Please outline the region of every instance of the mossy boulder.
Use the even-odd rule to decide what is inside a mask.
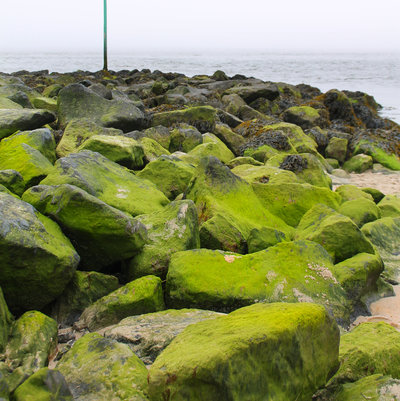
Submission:
[[[152,276],[145,276],[133,281],[101,298],[85,309],[76,325],[79,328],[87,328],[92,331],[118,323],[124,318],[130,316],[159,311],[165,309],[161,281],[158,277]]]
[[[361,153],[366,154],[372,157],[375,163],[379,163],[385,167],[392,170],[400,170],[400,160],[395,154],[387,152],[378,146],[374,143],[367,140],[360,140],[356,145],[353,154],[359,154]]]
[[[272,184],[295,183],[299,181],[295,173],[291,171],[287,170],[280,169],[277,167],[263,165],[261,166],[256,166],[248,164],[243,164],[236,167],[232,168],[232,172],[236,175],[242,178],[251,184],[253,183]]]
[[[47,178],[40,183],[43,185],[53,185],[70,184],[81,188],[90,194],[98,198],[109,205],[135,216],[139,214],[150,213],[157,210],[161,210],[169,201],[162,192],[157,189],[153,183],[137,177],[123,167],[111,161],[97,152],[86,151],[82,151],[78,153],[71,154],[58,160],[55,165],[55,169]]]
[[[337,366],[339,335],[337,326],[322,306],[310,304],[260,304],[254,305],[235,311],[229,315],[189,326],[163,351],[152,366],[149,373],[150,400],[160,400],[171,395],[173,400],[206,400],[227,399],[236,401],[243,400],[310,400],[314,391],[325,383]]]
[[[176,198],[179,194],[184,193],[188,185],[195,173],[195,167],[192,165],[181,160],[176,157],[163,155],[147,164],[145,168],[136,174],[140,178],[147,179],[155,184],[159,190],[163,192],[168,199],[172,200]]]
[[[348,141],[347,139],[343,138],[336,137],[332,137],[329,141],[328,145],[325,150],[325,154],[328,158],[332,158],[338,160],[341,164],[345,161],[347,153]]]
[[[344,163],[343,168],[348,172],[362,173],[369,169],[371,169],[373,165],[373,160],[371,156],[363,154],[359,154],[352,157],[347,161]]]
[[[334,209],[338,209],[341,201],[341,197],[327,188],[313,186],[309,184],[293,183],[286,182],[277,184],[270,183],[266,184],[253,184],[253,190],[262,203],[270,212],[279,217],[292,227],[296,227],[299,223],[304,214],[316,204],[324,204]]]
[[[225,312],[257,302],[313,302],[323,304],[335,315],[338,320],[345,321],[348,316],[347,304],[344,291],[331,272],[332,260],[326,251],[318,244],[308,241],[298,241],[294,242],[282,242],[265,250],[247,255],[242,255],[205,249],[179,252],[172,256],[167,277],[167,305],[174,308],[191,307],[215,310]]]
[[[338,383],[353,382],[370,375],[378,373],[391,376],[394,378],[400,378],[400,333],[393,327],[387,323],[383,322],[366,322],[357,326],[350,332],[341,337],[339,353],[340,367],[329,383]]]
[[[220,124],[216,124],[214,132],[219,139],[224,142],[227,147],[237,156],[241,155],[241,150],[246,141],[242,136],[235,133],[227,126]]]
[[[336,263],[338,263],[359,253],[364,253],[375,254],[374,249],[371,243],[349,217],[341,215],[325,205],[320,204],[316,204],[303,216],[297,228],[295,239],[300,239],[313,241],[322,245],[328,252]]]
[[[10,312],[7,305],[2,292],[1,287],[0,288],[0,354],[7,343],[10,327],[13,321],[13,317]]]
[[[222,162],[226,164],[235,157],[235,156],[222,141],[212,134],[203,134],[203,143],[197,146],[191,150],[188,154],[193,160],[194,162],[198,161],[199,162],[201,158],[206,157],[213,156],[218,158]]]
[[[200,132],[196,128],[186,124],[180,124],[170,132],[170,142],[168,148],[170,152],[181,151],[186,153],[190,151],[199,145],[203,143],[203,138]]]
[[[134,139],[122,136],[96,135],[92,136],[79,147],[78,151],[83,150],[88,150],[99,153],[106,157],[110,160],[128,168],[134,170],[141,169],[144,165],[144,152],[142,146]]]
[[[167,272],[170,258],[173,253],[190,249],[200,248],[200,242],[197,209],[192,200],[184,200],[172,202],[166,206],[163,211],[151,213],[153,214],[139,216],[138,219],[146,228],[148,233],[148,241],[144,246],[132,259],[129,265],[128,274],[129,279],[133,279],[139,277],[152,274],[164,278]]]
[[[170,155],[170,152],[159,144],[156,140],[150,138],[144,137],[138,141],[142,147],[144,152],[146,162],[150,162],[157,159],[159,157],[163,155]]]
[[[279,97],[280,93],[278,88],[276,84],[270,83],[265,83],[258,82],[254,83],[248,84],[243,85],[239,84],[225,92],[226,95],[230,95],[235,94],[241,97],[248,104],[259,98],[264,98],[270,100],[274,100]]]
[[[64,131],[61,139],[56,148],[57,156],[62,157],[69,155],[67,154],[77,152],[78,148],[83,145],[87,140],[93,136],[104,135],[110,136],[113,135],[120,135],[123,131],[113,128],[106,128],[87,119],[80,119],[78,120],[74,120],[68,123]]]
[[[363,233],[374,245],[377,249],[383,260],[385,265],[385,269],[381,275],[390,281],[400,282],[400,271],[399,267],[400,261],[400,218],[395,218],[387,217],[365,224],[362,228]]]
[[[58,112],[57,111],[57,100],[43,96],[37,96],[39,97],[34,97],[32,100],[32,105],[37,109],[41,109],[48,110],[54,113]]]
[[[104,401],[148,401],[147,392],[148,387],[147,380],[147,369],[141,360],[130,350],[129,346],[104,337],[96,333],[89,333],[79,339],[68,353],[63,356],[62,360],[58,363],[57,368],[64,376],[73,395],[73,399],[77,401],[87,401],[91,400]]]
[[[137,108],[132,102],[120,100],[107,100],[93,91],[80,84],[71,84],[60,90],[57,103],[58,117],[58,122],[61,127],[65,127],[71,120],[86,118],[102,126],[116,128],[128,132],[137,129],[145,128],[148,123],[146,118],[142,111]]]
[[[400,217],[400,197],[399,197],[395,195],[387,195],[378,203],[378,207],[381,213],[382,217]]]
[[[354,200],[361,198],[364,198],[373,201],[373,197],[370,194],[355,186],[350,184],[345,184],[347,185],[342,185],[336,188],[335,192],[339,194],[341,197],[343,202]]]
[[[344,202],[339,208],[338,211],[339,213],[348,217],[352,219],[356,225],[360,228],[365,224],[369,222],[374,221],[381,218],[381,212],[377,205],[372,201],[368,199],[364,198],[359,198]]]
[[[351,100],[343,92],[333,89],[324,94],[321,99],[328,110],[330,118],[330,120],[343,120],[347,123],[351,125],[356,126],[358,123],[352,104]]]
[[[84,309],[99,299],[118,289],[119,285],[117,277],[92,271],[93,272],[76,271],[72,278],[61,295],[51,305],[50,316],[56,320],[58,324],[63,327],[70,326],[77,320]]]
[[[24,181],[22,176],[18,171],[10,169],[5,169],[7,170],[0,170],[0,185],[4,186],[13,193],[14,193],[20,196],[24,191]]]
[[[56,118],[52,112],[46,110],[14,109],[0,109],[0,139],[8,136],[18,131],[33,130],[42,127],[47,124],[52,123]]]
[[[113,207],[73,185],[64,184],[57,186],[49,186],[41,185],[30,188],[23,196],[23,200],[31,204],[40,212],[56,221],[60,226],[65,234],[73,241],[78,252],[81,257],[81,268],[99,270],[115,262],[132,257],[141,249],[147,240],[147,231],[144,225],[129,215]]]
[[[15,109],[19,110],[24,108],[19,104],[6,97],[0,96],[0,109],[6,109],[10,110],[11,109]]]
[[[364,192],[372,196],[373,200],[376,204],[380,202],[385,196],[381,191],[375,188],[372,188],[369,187],[365,188],[361,188],[363,192]]]
[[[214,131],[216,119],[216,109],[210,106],[196,106],[194,107],[190,107],[180,110],[167,111],[154,114],[152,121],[152,126],[156,126],[161,125],[167,127],[172,127],[176,124],[181,123],[185,123],[194,126],[202,133]]]
[[[15,390],[13,397],[15,401],[73,401],[73,396],[63,375],[59,371],[46,368],[42,368],[31,376]]]
[[[227,165],[230,169],[232,169],[241,165],[264,166],[264,163],[260,162],[249,156],[240,156],[231,160]]]
[[[171,309],[163,311],[128,317],[124,319],[116,325],[108,328],[103,332],[104,336],[129,345],[136,355],[146,364],[151,365],[159,354],[170,344],[172,340],[188,326],[201,321],[214,319],[224,314],[210,311],[195,309],[184,309],[178,310]]]
[[[267,227],[263,227],[259,229],[255,228],[251,231],[249,236],[247,240],[247,247],[248,253],[252,253],[260,251],[265,249],[271,246],[273,246],[280,242],[287,240],[286,235],[282,232],[278,231],[278,230]]]
[[[9,341],[4,351],[4,362],[7,367],[6,380],[9,386],[10,392],[14,391],[19,385],[40,368],[47,366],[49,357],[54,352],[57,342],[57,324],[54,320],[43,314],[37,311],[30,311],[23,314],[13,325],[10,334]]]
[[[384,268],[384,264],[379,254],[360,253],[335,265],[332,269],[333,274],[347,293],[347,298],[353,301],[356,306],[360,301],[363,302],[363,298],[377,291],[377,281]]]
[[[287,109],[281,114],[281,118],[286,122],[295,124],[299,126],[303,129],[308,129],[317,126],[323,128],[327,126],[329,117],[327,112],[323,109],[316,109],[312,107],[308,106],[294,106]]]
[[[158,143],[164,148],[168,150],[170,145],[171,139],[171,135],[169,129],[165,127],[160,125],[160,126],[151,127],[147,129],[144,131],[139,132],[135,135],[134,139],[140,139],[144,137],[149,138],[154,140]],[[200,132],[199,135],[201,135]]]
[[[253,228],[269,227],[280,231],[290,236],[292,229],[278,217],[269,212],[261,203],[253,191],[251,185],[235,175],[217,159],[212,157],[202,159],[192,182],[187,191],[187,198],[194,200],[198,211],[200,227],[201,246],[213,249],[222,249],[234,251],[243,250],[243,246]]]
[[[3,289],[5,298],[10,309],[15,312],[21,312],[31,309],[40,309],[60,295],[67,284],[72,277],[79,261],[79,257],[69,240],[65,237],[58,225],[35,210],[31,205],[5,193],[0,192],[0,263],[2,267],[0,271],[0,285]]]
[[[0,367],[0,400],[3,401],[9,401],[9,390],[8,385],[2,372]]]

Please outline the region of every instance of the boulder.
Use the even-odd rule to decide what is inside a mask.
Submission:
[[[241,97],[245,102],[250,103],[259,98],[265,98],[269,100],[274,100],[279,97],[280,93],[277,86],[272,83],[263,83],[259,82],[251,85],[247,85],[243,86],[239,85],[227,90],[225,93],[229,95],[235,94]]]
[[[340,196],[326,188],[318,187],[308,184],[284,182],[275,184],[271,183],[266,184],[256,183],[253,184],[253,189],[255,193],[260,200],[263,206],[275,215],[279,217],[292,227],[296,227],[299,223],[304,214],[316,204],[323,204],[337,210],[339,207],[341,200]]]
[[[361,188],[363,192],[364,192],[372,196],[373,200],[376,204],[380,202],[385,196],[382,192],[377,189],[368,187],[366,188]]]
[[[260,251],[275,245],[283,241],[287,240],[286,235],[282,232],[278,231],[278,230],[267,227],[263,227],[259,229],[257,228],[252,229],[249,236],[247,240],[247,248],[249,254]]]
[[[75,83],[67,86],[60,91],[58,97],[58,121],[60,126],[65,127],[71,120],[86,118],[102,126],[116,128],[128,132],[137,129],[145,128],[148,123],[146,118],[142,111],[137,108],[132,102],[119,100],[107,100],[93,91],[80,84]]]
[[[181,160],[176,157],[172,156],[163,155],[147,164],[145,168],[136,174],[140,178],[147,179],[155,184],[159,190],[163,192],[168,199],[173,200],[180,194],[185,192],[188,185],[194,175],[196,170],[194,166]]]
[[[348,217],[352,219],[356,225],[360,228],[365,224],[369,222],[374,221],[381,218],[381,212],[374,202],[368,199],[364,198],[359,198],[344,202],[339,208],[338,211],[339,213]]]
[[[139,142],[131,138],[125,137],[123,136],[93,135],[78,148],[78,151],[83,150],[88,150],[99,153],[106,157],[110,160],[128,168],[134,170],[140,169],[144,167],[144,151]]]
[[[372,157],[375,163],[379,163],[383,166],[391,170],[400,170],[400,161],[398,157],[394,154],[390,152],[384,150],[378,146],[379,145],[368,140],[363,139],[356,144],[354,150],[353,154],[366,154]]]
[[[141,131],[139,135],[138,134],[138,139],[143,137],[150,138],[154,140],[160,144],[163,148],[168,149],[169,149],[170,144],[171,140],[171,136],[170,132],[167,128],[160,125],[160,126],[151,127],[145,130],[146,131]]]
[[[158,142],[153,139],[145,137],[143,137],[138,141],[142,147],[144,152],[146,162],[150,162],[157,159],[159,157],[163,155],[170,155],[170,152],[166,149],[161,146]]]
[[[170,133],[170,142],[168,148],[170,152],[181,151],[186,153],[190,151],[199,145],[203,143],[203,139],[202,135],[196,128],[189,125],[183,124],[179,124],[179,126],[173,129]]]
[[[253,228],[269,227],[288,234],[292,231],[280,218],[273,215],[262,205],[249,184],[235,175],[215,157],[209,157],[201,160],[192,184],[187,191],[187,197],[195,202],[198,212],[200,227],[201,246],[213,249],[222,249],[234,251],[243,251],[243,246]]]
[[[41,109],[48,110],[54,113],[58,112],[57,111],[57,101],[54,99],[43,96],[37,96],[39,97],[34,97],[32,100],[32,104],[35,109]]]
[[[128,317],[124,319],[116,325],[107,328],[101,333],[106,337],[129,345],[138,357],[147,365],[151,365],[159,354],[170,344],[172,340],[188,326],[201,321],[214,319],[224,314],[215,312],[196,309],[184,309],[178,310],[171,309],[163,311]]]
[[[251,184],[255,183],[268,184],[274,184],[295,183],[299,182],[298,178],[294,172],[276,167],[264,165],[260,166],[256,166],[247,164],[243,164],[236,167],[232,168],[232,173],[242,178]]]
[[[400,217],[400,197],[399,197],[395,195],[387,195],[378,203],[378,207],[381,213],[382,217]]]
[[[81,257],[81,268],[99,270],[115,262],[132,257],[141,249],[147,240],[147,231],[144,225],[129,215],[113,207],[73,185],[64,184],[57,186],[49,186],[41,185],[33,187],[24,193],[22,200],[31,204],[44,215],[50,217],[58,223],[66,235],[73,241],[78,252]]]
[[[13,317],[9,311],[8,307],[5,301],[1,287],[0,288],[0,353],[2,352],[7,343],[10,327],[13,321]]]
[[[129,346],[104,337],[96,333],[89,333],[79,339],[58,364],[57,369],[64,375],[75,401],[148,401],[147,392],[148,387],[147,380],[147,369],[141,360],[130,350]]]
[[[329,112],[330,120],[343,120],[347,123],[351,125],[356,126],[358,123],[352,104],[349,98],[342,92],[335,89],[332,89],[324,94],[322,97],[322,101],[327,108]]]
[[[73,401],[73,396],[63,375],[59,371],[46,368],[41,368],[16,389],[13,396],[15,401]]]
[[[21,196],[24,191],[24,181],[22,176],[18,171],[10,169],[5,169],[7,170],[0,170],[0,184],[4,186],[13,193],[18,195]]]
[[[167,399],[171,393],[174,400],[207,400],[227,399],[236,401],[243,400],[310,400],[314,391],[325,383],[337,366],[339,332],[336,324],[322,306],[308,304],[278,304],[257,304],[235,311],[229,315],[191,325],[175,338],[173,342],[159,355],[149,371],[149,388],[151,400]]]
[[[5,376],[11,393],[16,388],[32,374],[41,368],[47,366],[49,357],[55,350],[57,342],[57,324],[54,320],[43,314],[37,311],[30,311],[23,314],[13,325],[10,334],[9,341],[4,351],[4,363],[7,368],[7,372]]]
[[[118,289],[119,285],[117,277],[92,271],[93,272],[76,271],[74,275],[63,292],[51,305],[50,316],[56,320],[61,327],[71,326],[79,317],[83,310],[99,299]]]
[[[228,127],[224,125],[220,124],[216,124],[214,133],[220,140],[224,142],[227,147],[237,156],[241,155],[241,150],[246,141],[242,136],[235,133]]]
[[[172,255],[167,278],[167,306],[174,308],[191,307],[228,312],[240,307],[257,302],[267,303],[284,301],[289,302],[313,302],[322,304],[330,310],[339,321],[345,322],[348,317],[347,303],[344,291],[330,270],[333,266],[331,258],[325,250],[318,244],[308,241],[297,241],[295,242],[282,242],[265,250],[247,255],[240,255],[227,252],[204,249],[179,252]]]
[[[231,160],[227,165],[230,169],[232,169],[236,167],[244,164],[248,165],[257,166],[263,166],[263,163],[258,161],[253,158],[249,156],[244,156],[242,157],[237,157]]]
[[[0,271],[0,285],[3,289],[5,298],[10,309],[15,312],[21,312],[31,309],[40,309],[60,295],[72,277],[79,261],[79,257],[69,240],[65,237],[58,225],[35,210],[31,205],[0,191],[0,263],[2,267]]]
[[[348,172],[362,173],[369,169],[371,169],[373,165],[373,160],[371,156],[363,154],[359,154],[352,157],[347,161],[344,163],[343,168]]]
[[[396,283],[400,282],[400,271],[399,267],[400,259],[400,218],[395,218],[387,217],[365,224],[362,228],[363,233],[377,249],[383,260],[385,265],[385,269],[382,274],[385,279]]]
[[[79,120],[74,120],[68,123],[65,129],[61,139],[56,148],[57,156],[62,157],[69,155],[67,154],[77,152],[79,147],[83,145],[91,137],[96,135],[105,135],[109,136],[114,135],[121,135],[123,131],[113,128],[106,128],[87,119],[81,119]]]
[[[316,126],[323,128],[327,126],[329,122],[329,116],[325,109],[316,109],[312,107],[308,106],[294,106],[287,109],[281,114],[281,118],[286,122],[295,124],[299,126],[303,129],[309,129]]]
[[[383,322],[366,322],[357,326],[350,332],[341,337],[339,353],[340,366],[338,370],[331,380],[329,384],[338,384],[348,382],[354,382],[366,376],[379,373],[385,375],[389,375],[396,379],[400,377],[400,333],[393,327],[387,323]]]
[[[78,329],[87,328],[92,331],[118,323],[123,319],[129,316],[159,311],[165,309],[162,289],[161,286],[161,281],[158,277],[152,276],[145,276],[133,281],[101,298],[85,309],[76,325]]]
[[[172,127],[176,124],[181,123],[185,123],[195,127],[202,133],[211,132],[215,129],[216,115],[216,110],[210,106],[197,106],[195,107],[190,107],[180,110],[167,111],[154,114],[152,122],[152,126],[156,126],[161,125],[167,127]]]
[[[370,242],[351,219],[336,212],[332,209],[325,205],[317,204],[305,213],[298,225],[295,238],[298,239],[313,241],[322,245],[332,257],[336,264],[337,263],[363,252],[371,254],[375,254],[373,246]]]
[[[128,278],[132,279],[148,275],[155,275],[164,278],[167,272],[170,258],[173,253],[186,250],[199,248],[200,244],[197,209],[192,200],[173,201],[161,211],[146,215],[139,216],[138,219],[146,228],[148,233],[148,241],[144,246],[132,259],[129,265],[128,274]]]
[[[18,131],[33,130],[53,122],[56,118],[54,114],[47,110],[12,109],[0,109],[0,139],[8,136]]]
[[[373,197],[370,194],[355,186],[354,185],[346,184],[347,185],[342,185],[336,188],[335,192],[339,194],[341,197],[343,202],[354,200],[361,198],[364,198],[373,201]]]
[[[157,210],[161,210],[168,202],[168,200],[163,193],[156,188],[154,184],[146,180],[138,178],[123,167],[111,161],[97,152],[85,151],[72,154],[57,160],[54,171],[40,183],[43,185],[54,185],[69,184],[77,186],[106,203],[116,208],[135,216],[139,214],[150,213]]]
[[[348,140],[343,138],[333,137],[329,140],[329,141],[328,145],[325,150],[325,153],[328,158],[332,158],[338,160],[341,164],[345,161],[347,153]]]

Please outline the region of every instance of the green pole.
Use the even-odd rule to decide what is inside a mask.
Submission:
[[[108,67],[107,50],[107,0],[104,0],[104,64],[103,69],[104,71],[108,71]]]

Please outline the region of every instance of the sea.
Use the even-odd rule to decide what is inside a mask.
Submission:
[[[382,105],[381,115],[400,124],[400,53],[346,53],[302,52],[234,51],[141,51],[109,53],[108,58],[109,69],[114,71],[140,69],[159,70],[163,72],[178,72],[190,76],[201,74],[211,75],[217,70],[222,70],[228,75],[242,74],[268,81],[296,84],[304,83],[317,87],[324,92],[330,89],[361,91],[373,95],[378,103]],[[35,71],[46,69],[52,72],[69,72],[77,70],[96,71],[102,69],[103,57],[101,52],[91,53],[81,52],[73,53],[63,52],[37,53],[0,53],[0,71],[8,73],[24,70]]]

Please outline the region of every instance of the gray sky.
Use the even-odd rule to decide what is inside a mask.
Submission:
[[[222,50],[246,49],[253,50],[326,51],[400,51],[400,0],[205,0],[197,1],[183,0],[108,0],[109,34],[109,51],[152,50]],[[102,36],[103,0],[2,0],[0,26],[0,51],[70,51],[81,50],[97,52],[102,50]]]

